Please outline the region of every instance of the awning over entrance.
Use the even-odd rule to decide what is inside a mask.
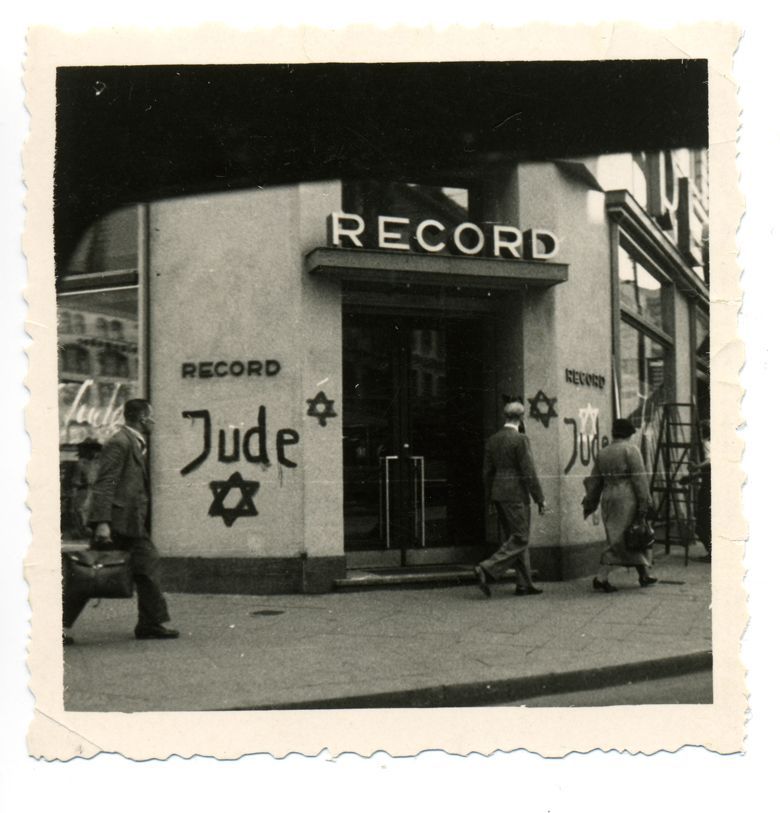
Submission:
[[[397,252],[356,249],[340,249],[316,248],[305,257],[305,268],[309,273],[332,278],[364,283],[391,284],[412,284],[512,290],[531,286],[543,288],[568,281],[568,265],[546,261],[514,260],[422,254],[411,252]]]

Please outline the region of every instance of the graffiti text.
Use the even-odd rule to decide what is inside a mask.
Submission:
[[[221,463],[235,463],[243,457],[248,462],[266,467],[270,465],[266,407],[261,405],[258,410],[256,424],[242,434],[240,428],[219,429],[217,433],[217,460]],[[209,410],[193,410],[182,412],[182,417],[194,420],[202,420],[202,450],[197,456],[181,469],[181,474],[186,475],[193,471],[210,457],[212,449],[212,424]],[[284,467],[295,468],[298,464],[287,457],[286,448],[298,443],[300,439],[299,433],[291,428],[281,428],[275,434],[275,452],[278,463]]]

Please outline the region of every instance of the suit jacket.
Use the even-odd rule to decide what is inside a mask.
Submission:
[[[529,505],[532,497],[537,504],[544,502],[544,495],[536,473],[528,437],[511,427],[503,427],[486,441],[483,471],[489,499],[495,502],[520,502]]]
[[[147,466],[139,441],[123,426],[105,444],[100,455],[97,474],[92,493],[92,504],[89,516],[89,523],[109,522],[113,532],[130,537],[142,537],[147,535],[149,528],[149,480]]]

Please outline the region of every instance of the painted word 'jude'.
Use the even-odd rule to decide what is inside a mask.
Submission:
[[[242,434],[239,428],[233,427],[229,430],[219,429],[217,433],[217,460],[222,463],[235,463],[243,457],[247,462],[264,466],[271,465],[268,450],[268,435],[266,413],[266,407],[261,405],[257,412],[257,424]],[[212,431],[211,416],[208,410],[182,411],[183,418],[203,420],[202,452],[181,469],[181,474],[186,475],[198,468],[210,456],[212,449]],[[275,444],[276,459],[280,465],[290,468],[296,468],[298,464],[286,456],[286,447],[297,444],[300,439],[299,433],[291,428],[283,428],[276,431]]]
[[[586,467],[598,458],[599,449],[608,445],[609,440],[606,436],[600,437],[598,417],[592,425],[592,432],[586,432],[581,426],[578,432],[577,420],[565,416],[564,423],[572,426],[573,435],[571,455],[563,473],[567,474],[578,461]]]

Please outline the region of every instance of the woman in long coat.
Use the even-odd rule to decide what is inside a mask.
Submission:
[[[613,566],[635,567],[639,575],[639,585],[645,587],[655,583],[657,579],[650,576],[648,570],[652,565],[652,550],[638,552],[625,550],[624,534],[635,518],[646,516],[650,500],[647,477],[639,449],[629,439],[636,430],[629,420],[616,419],[612,429],[612,442],[601,451],[593,466],[591,473],[585,480],[586,497],[582,501],[585,519],[595,511],[600,503],[607,539],[607,547],[601,558],[601,567],[593,582],[593,589],[611,593],[617,589],[609,581],[609,572]]]

